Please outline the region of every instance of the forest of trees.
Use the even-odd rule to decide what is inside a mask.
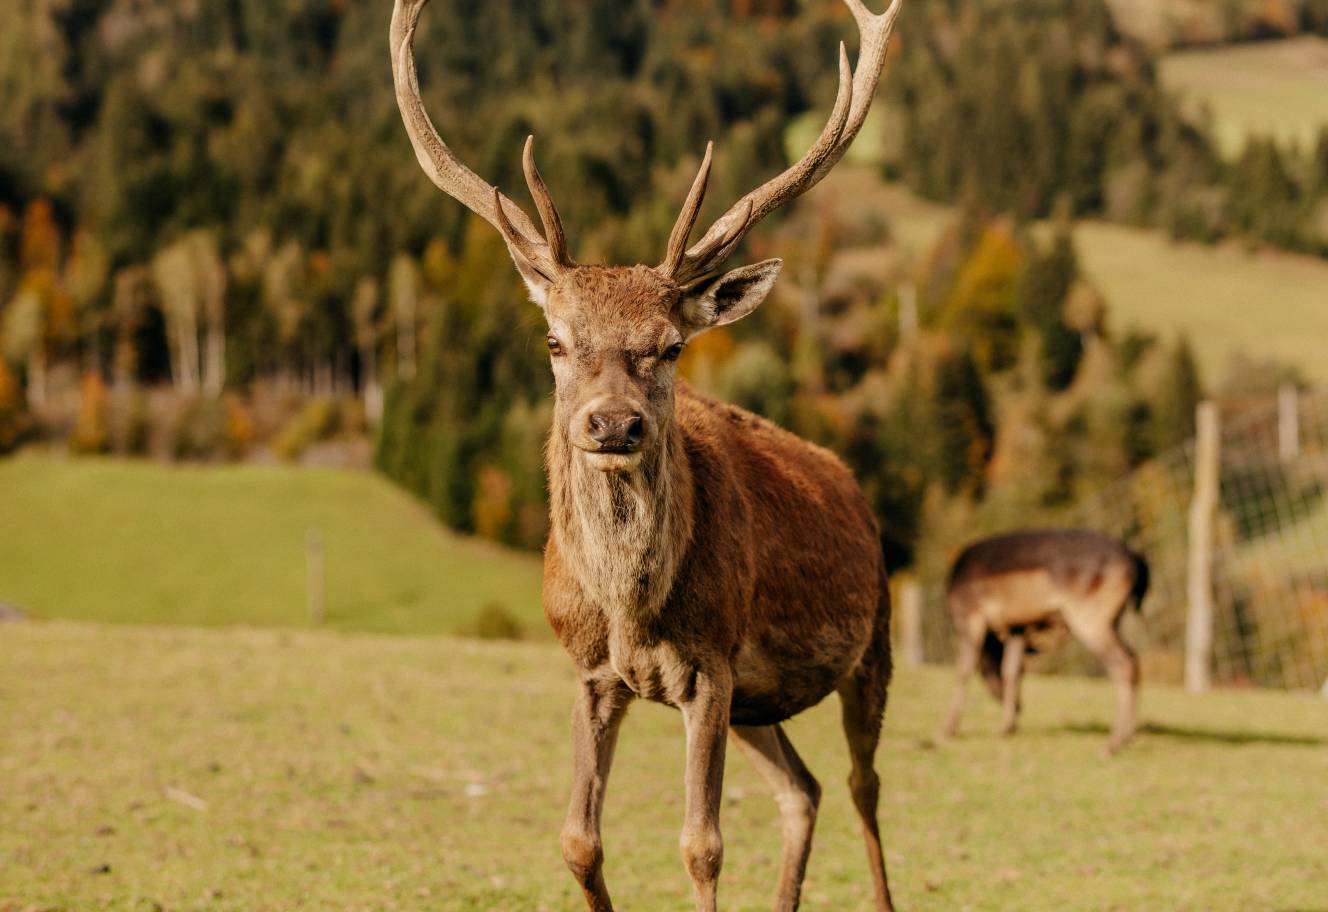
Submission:
[[[159,454],[179,458],[240,458],[261,444],[290,459],[327,435],[374,433],[376,466],[425,500],[450,525],[524,547],[539,547],[546,531],[541,453],[550,384],[539,324],[495,232],[437,193],[420,174],[396,113],[385,45],[390,4],[335,0],[18,0],[0,7],[0,452],[29,440],[67,438],[77,451]],[[751,252],[767,251],[777,231],[790,279],[752,321],[699,338],[682,365],[692,379],[846,455],[884,518],[893,563],[913,562],[935,522],[961,514],[974,524],[1047,513],[1186,437],[1199,384],[1185,342],[1113,334],[1106,304],[1080,277],[1065,221],[1082,213],[1163,226],[1183,237],[1241,236],[1325,253],[1322,212],[1328,196],[1328,134],[1308,153],[1257,140],[1231,165],[1160,89],[1147,51],[1119,35],[1102,0],[909,0],[880,104],[887,110],[886,169],[925,195],[959,203],[963,214],[927,260],[879,285],[827,291],[828,247],[852,228],[805,210],[749,238]],[[718,209],[785,163],[788,122],[833,97],[835,44],[854,30],[839,0],[433,0],[417,42],[426,103],[450,144],[485,177],[521,199],[520,140],[531,131],[582,261],[654,262],[707,139],[720,140],[709,204]],[[1027,220],[1050,214],[1060,227],[1045,238]]]
[[[1046,216],[1063,204],[1075,214],[1162,228],[1175,237],[1209,242],[1236,235],[1293,250],[1328,256],[1328,126],[1321,130],[1313,149],[1279,148],[1272,140],[1253,136],[1237,162],[1223,162],[1205,126],[1187,122],[1158,82],[1154,60],[1142,45],[1123,39],[1105,3],[1046,0],[967,0],[915,0],[907,5],[899,30],[913,39],[902,41],[886,91],[903,124],[886,169],[925,196],[949,202],[966,201],[1025,218]],[[1328,31],[1328,10],[1305,4],[1303,25]]]

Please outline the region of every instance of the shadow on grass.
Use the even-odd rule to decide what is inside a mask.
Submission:
[[[1315,746],[1328,745],[1328,738],[1309,735],[1297,735],[1272,732],[1238,731],[1193,728],[1154,723],[1144,723],[1139,726],[1138,735],[1167,737],[1185,741],[1235,745],[1248,744],[1264,744],[1298,746]],[[1048,731],[1070,734],[1083,734],[1106,735],[1110,731],[1106,725],[1094,723],[1090,724],[1067,724]]]

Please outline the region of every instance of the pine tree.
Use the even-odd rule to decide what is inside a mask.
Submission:
[[[966,349],[945,356],[938,365],[936,375],[935,430],[938,448],[936,461],[937,471],[947,491],[954,493],[969,491],[980,495],[985,485],[985,472],[994,450],[995,432],[990,397],[973,355]]]
[[[1152,412],[1152,443],[1156,452],[1162,452],[1193,437],[1196,429],[1196,409],[1203,397],[1203,393],[1198,366],[1188,339],[1182,335],[1177,341],[1171,353],[1165,381],[1157,396]]]
[[[1020,283],[1019,297],[1023,316],[1040,338],[1041,360],[1043,381],[1051,390],[1063,390],[1073,379],[1083,352],[1081,335],[1066,324],[1064,317],[1065,302],[1078,276],[1077,257],[1069,229],[1061,225],[1046,256],[1033,256]]]

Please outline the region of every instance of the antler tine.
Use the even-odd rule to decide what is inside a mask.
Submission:
[[[841,159],[863,126],[883,70],[891,30],[903,0],[894,0],[884,14],[874,15],[861,0],[845,0],[857,23],[862,38],[856,71],[850,66],[845,46],[841,43],[839,89],[829,120],[815,143],[799,161],[782,173],[746,195],[714,223],[698,243],[687,251],[674,279],[681,283],[714,270],[731,252],[748,230],[773,210],[804,192],[820,180]]]
[[[535,269],[552,279],[564,265],[519,206],[481,178],[456,157],[437,132],[424,107],[419,87],[413,44],[420,15],[428,0],[395,0],[390,29],[390,40],[395,91],[400,112],[420,166],[436,186],[498,229],[513,249],[519,251]]]
[[[676,274],[684,259],[687,248],[687,242],[698,218],[707,188],[712,166],[714,144],[712,140],[707,145],[702,163],[670,236],[665,259],[658,269],[670,277]]]
[[[526,141],[523,153],[523,168],[528,187],[543,224],[544,236],[552,259],[559,267],[568,268],[575,265],[568,252],[566,237],[562,221],[554,200],[535,163],[533,154],[534,136],[530,134]]]
[[[545,272],[547,250],[523,234],[514,226],[502,204],[503,196],[496,188],[492,188],[492,198],[496,215],[495,225],[508,245],[519,253],[542,273]],[[551,274],[546,274],[546,278],[552,278]]]

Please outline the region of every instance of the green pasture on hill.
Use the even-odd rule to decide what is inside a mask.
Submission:
[[[1083,221],[1074,228],[1082,275],[1106,297],[1111,330],[1140,329],[1169,339],[1182,332],[1190,337],[1208,385],[1220,383],[1234,354],[1276,359],[1300,368],[1311,381],[1328,382],[1328,358],[1324,358],[1328,327],[1328,260],[1269,250],[1251,250],[1234,241],[1217,246],[1172,241],[1160,232],[1095,221]],[[844,220],[860,220],[872,214],[889,220],[894,248],[908,261],[923,261],[955,215],[955,209],[920,199],[900,185],[882,181],[872,168],[838,170],[811,192],[813,205],[831,203]],[[899,262],[888,247],[847,248],[837,254],[835,269],[875,276]]]
[[[257,465],[173,467],[143,462],[22,457],[0,463],[0,599],[38,617],[156,624],[308,626],[306,549],[311,532],[322,543],[326,625],[333,628],[397,632],[453,632],[467,630],[485,604],[499,605],[532,632],[546,631],[539,604],[540,558],[454,535],[441,527],[424,508],[375,474]]]
[[[1180,95],[1187,112],[1196,119],[1211,114],[1218,144],[1224,156],[1237,157],[1251,134],[1270,136],[1285,144],[1298,144],[1304,149],[1312,148],[1320,129],[1328,125],[1328,39],[1306,35],[1284,40],[1231,45],[1172,52],[1161,59],[1160,73],[1164,86]]]
[[[556,646],[312,631],[132,627],[64,622],[0,625],[0,909],[250,912],[297,909],[501,912],[570,912],[583,908],[559,855],[558,834],[568,789],[567,721],[573,685],[569,663]],[[1308,695],[1233,691],[1200,697],[1144,684],[1141,738],[1116,759],[1101,754],[1113,700],[1102,681],[1034,677],[1027,683],[1025,732],[1010,740],[995,737],[996,706],[975,690],[965,736],[938,749],[928,742],[951,692],[947,669],[901,670],[893,687],[880,761],[884,839],[899,906],[905,910],[1231,910],[1328,908],[1328,704]],[[608,882],[624,910],[691,909],[676,842],[682,813],[683,726],[673,711],[644,704],[633,709],[624,728],[608,792],[605,835]],[[834,699],[789,725],[790,736],[823,785],[824,793],[803,908],[853,912],[868,909],[869,883],[846,786],[847,762]],[[726,857],[720,900],[732,912],[768,909],[779,848],[775,805],[749,766],[732,752],[723,811]]]

